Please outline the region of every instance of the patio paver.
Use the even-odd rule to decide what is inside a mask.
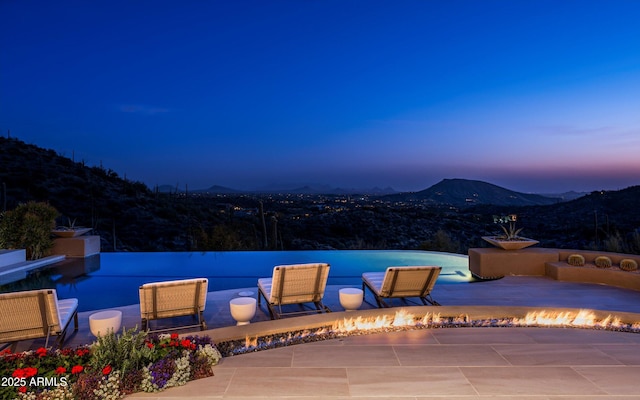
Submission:
[[[574,400],[587,398],[597,400],[640,399],[640,334],[594,330],[554,328],[444,328],[359,336],[294,346],[225,358],[214,368],[215,376],[191,382],[185,386],[158,393],[137,393],[126,398],[165,399],[197,398],[202,399],[375,399],[465,399]],[[544,277],[507,277],[496,281],[461,284],[436,285],[432,296],[443,305],[565,307],[640,313],[640,292],[600,285],[560,282]],[[209,293],[205,315],[210,328],[232,325],[227,302],[244,288],[231,291]],[[80,330],[67,344],[87,343],[92,340],[88,328],[88,312],[80,313]],[[125,327],[140,324],[137,306],[123,307]],[[337,300],[337,287],[329,287],[325,302],[334,310],[341,310]],[[268,319],[263,309],[252,322]],[[36,341],[25,346],[39,346]]]

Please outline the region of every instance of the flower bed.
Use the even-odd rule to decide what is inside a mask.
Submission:
[[[122,335],[111,334],[100,337],[93,345],[72,349],[68,348],[56,350],[43,348],[33,351],[13,353],[7,350],[0,353],[0,399],[59,400],[119,399],[128,394],[142,391],[151,392],[160,391],[170,387],[185,385],[188,381],[214,375],[211,367],[217,364],[221,356],[209,337],[190,336],[181,338],[176,334],[147,336],[144,332],[135,333],[131,331],[124,331]]]

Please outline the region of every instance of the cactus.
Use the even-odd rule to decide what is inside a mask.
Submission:
[[[610,268],[612,265],[611,259],[609,257],[605,256],[597,256],[594,262],[597,267],[602,268]]]
[[[620,261],[620,269],[621,269],[625,271],[635,271],[638,269],[638,265],[636,261],[632,259],[624,259]]]
[[[569,264],[573,266],[584,266],[585,262],[585,260],[583,256],[578,254],[573,254],[568,257],[567,262]]]

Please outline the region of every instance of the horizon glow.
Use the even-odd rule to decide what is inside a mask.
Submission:
[[[399,4],[390,1],[350,2],[251,1],[221,2],[114,1],[51,3],[29,0],[0,3],[0,13],[5,17],[0,29],[0,132],[92,165],[104,165],[122,176],[154,186],[165,185],[203,189],[215,185],[249,190],[272,185],[320,184],[346,188],[390,187],[398,191],[420,191],[446,178],[478,179],[521,192],[553,193],[571,191],[616,190],[640,183],[640,28],[636,20],[640,7],[637,1],[486,1],[456,0],[444,3],[408,0]]]

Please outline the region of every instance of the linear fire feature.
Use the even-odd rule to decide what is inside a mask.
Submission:
[[[613,313],[595,310],[554,308],[506,307],[455,306],[435,307],[421,307],[395,308],[379,310],[364,310],[357,313],[337,313],[325,314],[256,323],[246,327],[221,328],[210,332],[223,356],[229,356],[298,344],[357,335],[415,329],[431,329],[465,327],[565,327],[588,329],[597,329],[636,333],[640,333],[640,315],[633,313]]]

